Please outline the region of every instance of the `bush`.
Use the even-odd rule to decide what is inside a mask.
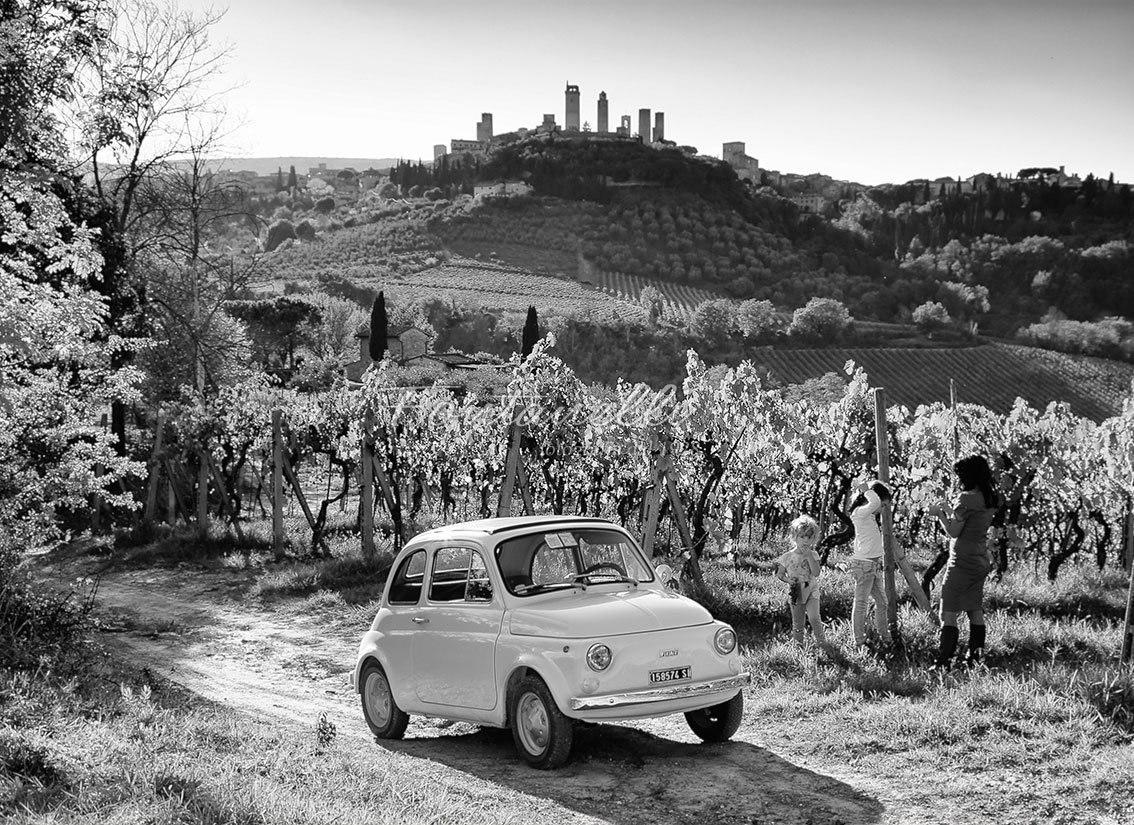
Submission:
[[[277,249],[285,240],[295,240],[297,237],[295,228],[290,220],[281,219],[274,222],[269,226],[264,246],[265,252],[271,252]]]
[[[78,643],[88,627],[88,616],[92,606],[93,590],[85,594],[75,591],[60,593],[36,587],[21,576],[8,574],[0,587],[0,667],[16,670],[34,670],[44,666],[53,667],[68,654],[82,646]]]
[[[316,240],[316,229],[310,220],[305,219],[295,226],[295,234],[298,239],[305,242],[312,242]]]
[[[317,200],[314,205],[314,210],[320,214],[328,214],[334,211],[336,205],[333,197],[328,196]]]

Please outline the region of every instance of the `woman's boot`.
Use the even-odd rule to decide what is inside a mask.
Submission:
[[[982,624],[970,625],[970,634],[968,646],[968,652],[967,663],[970,668],[979,664],[981,659],[986,638],[986,626]]]
[[[942,625],[940,632],[940,643],[938,656],[934,667],[945,669],[949,668],[957,647],[959,635],[958,628],[954,625]]]

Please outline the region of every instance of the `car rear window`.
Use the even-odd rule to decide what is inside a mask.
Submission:
[[[416,604],[420,599],[426,563],[425,549],[417,551],[406,557],[396,571],[390,586],[388,602],[399,604]]]

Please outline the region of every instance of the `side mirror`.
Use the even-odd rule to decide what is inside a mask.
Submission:
[[[660,564],[655,569],[655,573],[659,579],[664,585],[674,579],[674,570],[667,564]]]

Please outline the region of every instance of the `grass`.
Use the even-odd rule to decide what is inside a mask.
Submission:
[[[503,823],[515,821],[497,799],[472,787],[459,785],[414,760],[356,741],[341,741],[333,725],[321,717],[305,732],[249,719],[143,683],[109,683],[111,688],[93,696],[74,681],[60,683],[8,674],[0,678],[0,814],[6,822],[227,823],[255,825],[371,821],[377,810],[388,823],[452,822]]]

